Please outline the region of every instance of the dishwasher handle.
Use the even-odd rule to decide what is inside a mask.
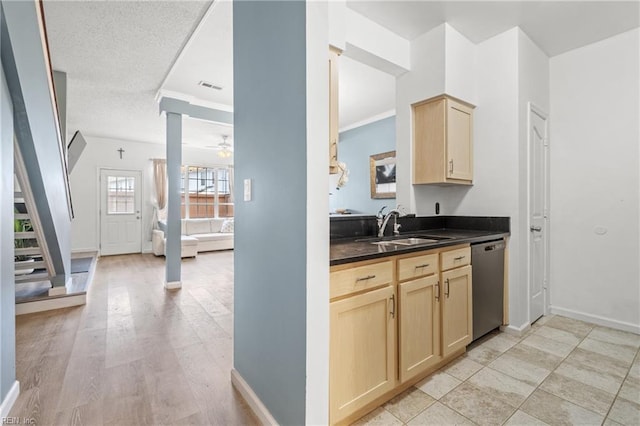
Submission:
[[[488,245],[484,247],[484,251],[489,251],[500,250],[504,249],[505,246],[504,243],[498,243],[496,244]]]

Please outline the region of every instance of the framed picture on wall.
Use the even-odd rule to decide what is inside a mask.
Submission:
[[[378,154],[370,155],[370,173],[371,199],[385,199],[396,198],[396,150]]]

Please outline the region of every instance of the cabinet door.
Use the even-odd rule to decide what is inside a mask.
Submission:
[[[472,144],[473,138],[472,109],[448,98],[447,103],[447,178],[472,181],[473,177],[473,159]]]
[[[338,62],[339,54],[337,50],[333,48],[330,48],[329,53],[329,170],[330,174],[335,174],[339,172],[338,165],[338,111]]]
[[[423,372],[441,359],[440,342],[440,324],[439,317],[440,313],[439,306],[440,288],[437,274],[399,284],[399,367],[400,381],[404,382]]]
[[[443,356],[446,356],[464,347],[471,342],[473,330],[472,325],[472,286],[471,265],[451,270],[442,273],[441,277],[443,290],[442,295],[442,330]]]
[[[395,387],[396,324],[395,315],[397,310],[394,288],[390,286],[330,303],[330,423],[334,424]]]
[[[446,101],[443,97],[435,100],[412,105],[413,117],[413,184],[419,184],[440,183],[446,181],[446,172],[445,168],[446,156],[445,142],[446,134]]]

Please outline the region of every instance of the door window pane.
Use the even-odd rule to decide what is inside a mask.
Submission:
[[[117,176],[107,176],[107,214],[134,214],[135,183],[135,177]]]

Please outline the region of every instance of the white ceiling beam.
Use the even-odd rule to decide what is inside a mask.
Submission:
[[[410,51],[410,42],[371,20],[347,8],[343,9],[345,16],[345,46],[344,55],[380,70],[396,76],[403,74],[411,69]]]
[[[162,97],[159,102],[159,109],[161,114],[167,112],[181,114],[196,119],[227,125],[233,125],[233,114],[232,112],[215,109],[192,104],[186,101],[168,97]]]

